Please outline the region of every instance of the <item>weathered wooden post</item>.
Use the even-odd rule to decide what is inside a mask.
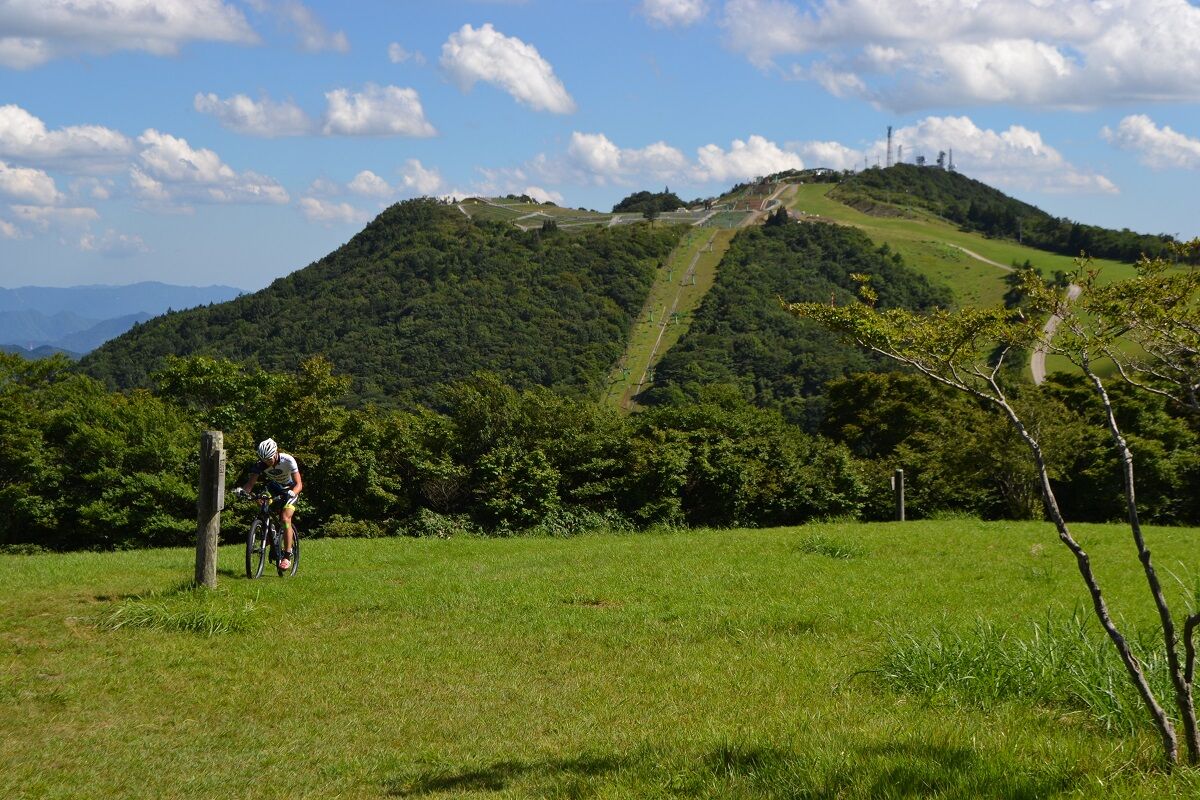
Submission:
[[[200,469],[199,473],[197,543],[195,574],[195,583],[210,588],[216,588],[218,545],[220,527],[220,513],[223,507],[225,484],[225,454],[223,448],[223,431],[207,431],[202,434],[200,442]]]
[[[896,520],[901,522],[905,521],[904,475],[903,469],[896,468],[892,480],[893,489],[895,494],[895,506]]]

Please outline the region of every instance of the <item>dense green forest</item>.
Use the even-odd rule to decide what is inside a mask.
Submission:
[[[948,294],[905,266],[899,255],[876,247],[859,230],[822,223],[768,225],[739,232],[722,262],[715,284],[698,309],[688,331],[662,359],[655,372],[655,388],[640,399],[650,404],[677,403],[715,382],[733,384],[758,405],[780,410],[789,421],[814,429],[820,413],[820,397],[826,382],[851,372],[887,368],[887,364],[808,322],[799,322],[781,307],[779,300],[802,301],[854,302],[856,287],[851,274],[870,274],[882,307],[902,306],[917,309],[950,303]]]
[[[686,205],[676,194],[667,190],[655,194],[648,191],[635,192],[614,205],[612,213],[657,213],[676,210]]]
[[[1170,236],[1141,234],[1125,229],[1118,231],[1055,217],[1036,207],[1012,198],[985,184],[957,173],[937,168],[898,164],[886,169],[869,169],[848,176],[831,192],[831,196],[862,210],[877,210],[881,202],[893,210],[913,207],[923,209],[956,223],[964,228],[994,237],[1018,240],[1029,246],[1071,256],[1087,255],[1131,262],[1143,255],[1159,257],[1167,254]]]
[[[816,435],[789,423],[777,411],[755,407],[735,385],[699,387],[684,403],[658,405],[632,416],[540,387],[517,390],[491,374],[478,374],[442,387],[437,410],[353,407],[350,382],[321,357],[305,361],[296,372],[278,373],[204,355],[169,359],[147,388],[114,393],[60,357],[35,362],[0,353],[0,550],[104,549],[187,544],[194,540],[199,436],[207,428],[224,430],[229,466],[227,489],[246,479],[256,441],[270,435],[298,458],[305,479],[298,524],[311,536],[444,536],[458,533],[567,535],[598,528],[629,530],[661,525],[768,526],[830,518],[889,519],[892,510],[888,479],[895,467],[906,469],[910,515],[914,518],[959,514],[990,518],[1040,518],[1041,506],[1028,450],[1005,420],[961,395],[941,391],[924,379],[901,373],[858,373],[831,382]],[[1124,513],[1120,474],[1095,396],[1081,381],[1059,377],[1042,386],[1016,388],[1017,402],[1045,448],[1059,501],[1072,520],[1112,521]],[[1117,385],[1111,393],[1138,464],[1138,497],[1146,522],[1194,524],[1200,520],[1200,430],[1195,419],[1179,416],[1159,397]],[[239,539],[251,510],[230,497],[222,522],[227,541]]]
[[[320,261],[274,282],[262,291],[218,305],[165,315],[139,326],[88,355],[81,364],[85,372],[117,388],[143,385],[168,355],[204,354],[245,360],[269,370],[294,370],[308,354],[323,353],[354,379],[354,395],[359,402],[434,403],[440,384],[480,369],[495,371],[516,387],[543,385],[572,395],[595,395],[607,371],[623,351],[628,331],[645,298],[656,268],[663,263],[681,234],[681,228],[638,225],[567,232],[523,232],[505,224],[470,220],[455,209],[429,200],[414,200],[388,208],[348,243]]]

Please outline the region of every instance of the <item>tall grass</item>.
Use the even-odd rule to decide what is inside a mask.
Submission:
[[[202,589],[126,599],[96,619],[96,627],[105,630],[118,630],[126,628],[138,628],[185,632],[209,636],[244,632],[254,627],[257,622],[255,601],[249,599],[231,605],[228,600]]]
[[[1024,633],[981,619],[967,633],[942,626],[923,634],[893,633],[886,643],[879,674],[884,684],[892,689],[955,702],[986,707],[999,703],[1017,700],[1083,713],[1105,730],[1126,733],[1145,728],[1149,716],[1110,640],[1093,627],[1078,609],[1069,617],[1034,622]],[[1169,696],[1171,689],[1162,648],[1149,644],[1150,636],[1142,636],[1132,643],[1160,697]]]

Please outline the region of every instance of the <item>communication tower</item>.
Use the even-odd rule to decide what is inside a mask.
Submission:
[[[897,163],[903,163],[903,146],[902,144],[898,146],[897,155]]]
[[[955,166],[953,160],[953,151],[951,147],[948,154],[948,171],[955,172]]]
[[[889,125],[887,128],[887,149],[886,166],[890,168],[893,164],[893,127]]]
[[[936,163],[938,167],[944,170],[946,167],[946,151],[939,151],[939,154],[937,158]]]

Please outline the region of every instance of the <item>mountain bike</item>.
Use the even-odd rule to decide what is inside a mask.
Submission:
[[[294,521],[292,525],[292,556],[290,568],[285,570],[278,566],[282,553],[283,538],[282,523],[277,509],[273,508],[273,497],[267,493],[246,494],[239,489],[234,493],[241,497],[252,500],[258,504],[258,512],[249,529],[247,536],[245,562],[247,579],[260,578],[268,561],[276,567],[279,576],[294,576],[297,571],[300,558],[300,532]]]

